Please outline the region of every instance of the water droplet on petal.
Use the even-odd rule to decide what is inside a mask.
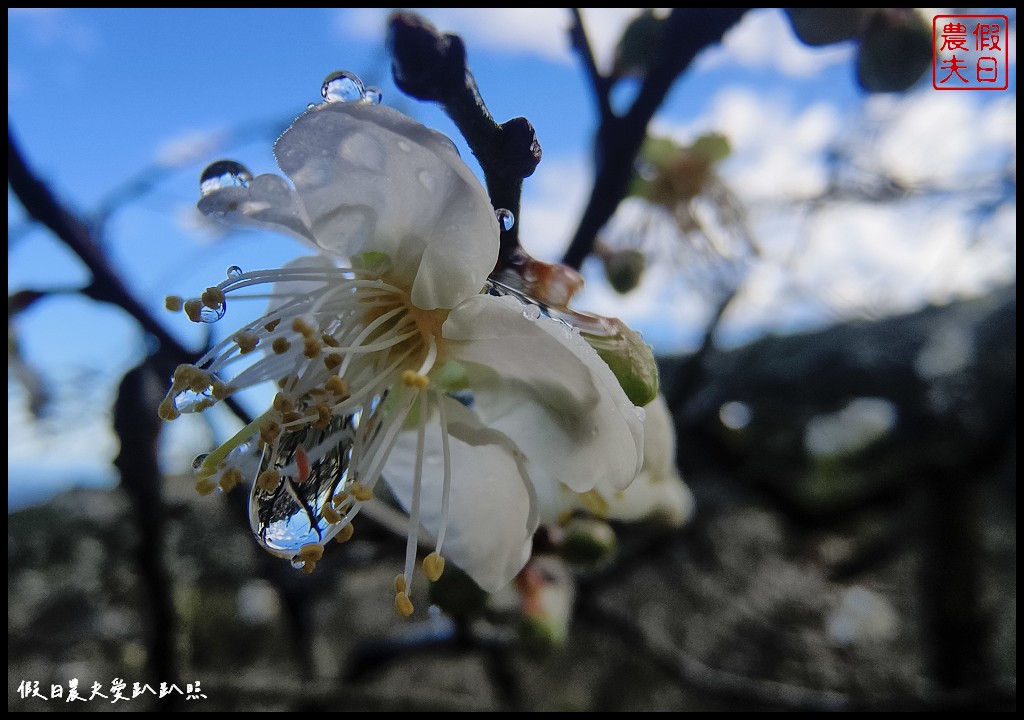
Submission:
[[[528,304],[524,306],[523,314],[527,319],[534,320],[539,319],[542,314],[541,308],[539,306],[532,304]]]
[[[243,275],[243,271],[238,265],[234,265],[227,268],[226,274],[228,279],[235,279],[240,277]]]
[[[193,460],[191,466],[193,472],[198,472],[204,463],[207,458],[209,454],[206,453],[197,455]]]
[[[366,88],[363,94],[363,101],[369,104],[376,105],[380,104],[382,100],[383,94],[382,90],[374,85]]]
[[[336,102],[355,102],[363,100],[365,92],[364,85],[357,75],[348,71],[338,71],[328,75],[322,83],[321,93],[325,101],[329,103]]]
[[[405,152],[410,152],[412,148],[411,144],[405,140],[399,139],[397,143],[398,148]]]
[[[310,102],[312,103],[308,103],[306,107],[307,111],[315,110],[315,109],[319,107],[320,106],[316,103]]]
[[[335,416],[325,431],[308,426],[283,433],[273,458],[268,452],[261,465],[260,472],[272,469],[280,473],[282,481],[273,491],[267,491],[254,484],[250,496],[250,521],[253,532],[262,546],[271,553],[294,562],[302,546],[327,541],[342,528],[343,522],[330,523],[324,516],[324,509],[344,486],[348,478],[351,452],[360,415],[356,413],[348,416]]]
[[[634,406],[634,411],[638,419],[642,422],[644,422],[646,418],[646,410],[642,407],[638,406]]]
[[[501,208],[494,211],[503,231],[507,232],[511,230],[515,223],[515,216],[509,209]]]
[[[420,183],[425,189],[430,190],[434,189],[434,183],[431,174],[426,170],[421,170],[417,173],[417,177]]]
[[[247,187],[253,178],[251,172],[243,165],[237,162],[229,160],[222,160],[210,164],[200,175],[200,192],[204,196],[228,187]]]

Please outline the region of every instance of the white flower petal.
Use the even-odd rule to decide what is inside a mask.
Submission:
[[[676,445],[675,428],[664,396],[660,394],[645,407],[644,432],[644,465],[636,480],[626,489],[607,497],[609,518],[624,521],[657,520],[676,527],[684,525],[692,516],[694,505],[692,493],[677,471],[675,459]]]
[[[328,252],[350,257],[369,252],[383,253],[391,259],[395,275],[411,284],[413,304],[425,309],[449,308],[481,289],[497,258],[499,228],[485,191],[455,150],[450,140],[389,107],[358,103],[331,103],[302,114],[274,146],[279,165],[292,180],[308,214],[317,243]]]
[[[463,570],[486,591],[493,592],[507,585],[529,559],[533,534],[537,526],[531,484],[515,447],[508,439],[481,425],[469,410],[450,398],[444,398],[450,428],[451,476],[449,518],[441,554]],[[438,422],[429,422],[426,427],[420,511],[420,524],[436,538],[442,522],[443,460],[441,434]],[[409,508],[412,496],[416,459],[416,431],[405,431],[400,436],[385,466],[385,479],[403,506]]]
[[[226,187],[204,195],[198,203],[199,210],[207,215],[236,226],[256,226],[287,234],[309,243],[315,244],[306,213],[298,196],[283,178],[272,174],[263,174],[254,178],[247,187],[237,186]]]
[[[562,483],[578,493],[593,489],[606,493],[627,487],[639,471],[643,456],[643,429],[641,419],[606,364],[587,343],[563,324],[547,318],[530,319],[516,299],[479,295],[468,300],[452,311],[442,330],[451,357],[467,365],[477,413],[490,426],[511,436],[530,462],[531,473],[538,482]],[[472,365],[487,367],[492,372],[475,372]]]

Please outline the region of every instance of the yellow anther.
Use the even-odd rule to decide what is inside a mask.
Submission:
[[[235,334],[234,339],[239,348],[241,354],[246,354],[253,351],[259,343],[258,337],[249,333],[243,332],[239,332]]]
[[[372,489],[360,483],[354,483],[347,489],[350,495],[360,502],[367,502],[373,498],[373,493]]]
[[[396,593],[405,593],[407,588],[406,580],[404,574],[400,574],[395,577],[393,585]]]
[[[272,342],[271,349],[277,354],[283,354],[289,350],[292,344],[284,337],[278,337]]]
[[[292,326],[293,331],[297,332],[307,337],[316,333],[311,325],[301,318],[298,318],[293,321]]]
[[[268,493],[273,492],[281,485],[281,476],[279,472],[273,469],[269,469],[259,474],[256,483],[258,488],[263,491]]]
[[[326,333],[321,334],[321,339],[324,344],[330,347],[341,347],[341,342],[332,336]]]
[[[273,332],[277,328],[281,321],[279,318],[265,324],[264,327],[267,332]]]
[[[329,377],[325,384],[325,389],[330,392],[341,400],[344,400],[350,397],[350,388],[346,380],[339,376],[336,375]]]
[[[572,511],[565,511],[558,514],[556,521],[557,526],[564,527],[573,519],[574,515]]]
[[[214,381],[211,386],[211,393],[215,399],[222,400],[235,392],[237,388],[227,385],[220,381]]]
[[[219,485],[224,492],[229,492],[239,485],[242,482],[243,478],[241,471],[236,468],[230,468],[223,473],[219,481]]]
[[[196,323],[201,322],[201,314],[203,303],[198,299],[192,298],[184,302],[183,309],[189,320]]]
[[[180,413],[177,409],[175,405],[172,397],[168,396],[160,403],[158,410],[158,414],[160,418],[166,421],[171,421],[180,417]]]
[[[413,614],[414,608],[408,596],[405,592],[397,592],[395,599],[395,606],[397,613],[403,617],[408,617]]]
[[[317,562],[323,557],[324,549],[322,545],[315,543],[309,543],[301,547],[299,551],[299,557],[306,562]]]
[[[311,574],[315,569],[317,565],[317,561],[305,561],[303,565],[300,570],[303,574]]]
[[[184,301],[181,297],[174,295],[165,296],[165,308],[171,312],[178,312],[182,310]]]
[[[295,409],[295,403],[281,392],[278,392],[275,396],[272,405],[275,410],[282,413],[291,411]]]
[[[320,341],[315,337],[306,337],[304,341],[304,356],[310,359],[314,359],[320,355],[322,351],[322,347]]]
[[[435,582],[439,579],[443,572],[445,564],[445,559],[436,552],[432,552],[425,557],[423,561],[423,569],[426,576],[431,582]]]
[[[344,543],[349,541],[354,536],[354,527],[351,523],[341,528],[341,529],[335,537],[335,540],[339,543]]]
[[[349,498],[348,493],[344,492],[340,492],[333,497],[333,502],[335,507],[339,507],[343,505]]]
[[[403,372],[402,381],[404,385],[422,390],[428,387],[430,382],[428,377],[411,370],[407,370]]]
[[[224,293],[219,288],[213,287],[208,287],[202,294],[200,299],[202,304],[209,309],[216,310],[223,306],[226,298]]]
[[[201,478],[196,481],[195,486],[197,492],[202,496],[208,495],[216,489],[217,485],[211,478]]]
[[[328,353],[323,359],[325,365],[328,370],[333,370],[342,364],[343,357],[338,353]]]
[[[300,421],[304,418],[303,414],[296,411],[289,411],[282,414],[282,424],[286,425]]]
[[[332,414],[330,408],[326,405],[321,405],[317,406],[318,419],[312,423],[314,428],[321,431],[326,431],[330,425]]]
[[[261,425],[259,430],[261,442],[268,445],[272,443],[280,434],[280,426],[275,422],[271,420],[268,420]]]
[[[323,506],[321,513],[322,517],[330,524],[335,524],[341,521],[342,517],[335,509],[328,504]]]
[[[209,408],[214,406],[215,401],[211,399],[203,399],[195,404],[193,407],[193,412],[202,412]]]

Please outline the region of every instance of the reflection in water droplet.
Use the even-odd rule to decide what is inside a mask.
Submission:
[[[365,91],[364,85],[357,75],[348,71],[338,71],[328,75],[322,83],[321,94],[326,102],[355,102],[363,100]]]
[[[293,568],[297,569],[301,569],[305,567],[305,561],[298,556],[294,556],[296,557],[291,558],[290,563]]]
[[[523,315],[528,319],[534,320],[540,318],[542,314],[542,309],[538,306],[533,304],[529,304],[524,306]]]
[[[503,231],[507,232],[511,230],[515,223],[515,215],[509,210],[504,208],[500,208],[495,211],[496,216]]]
[[[174,405],[177,410],[182,413],[188,413],[199,412],[213,405],[215,401],[212,394],[212,388],[210,386],[201,392],[197,392],[187,388],[174,397]],[[207,455],[199,455],[193,461],[193,471],[198,469],[196,463],[202,464]]]
[[[240,277],[244,274],[242,270],[238,265],[234,265],[227,268],[226,274],[229,279],[235,279]]]
[[[282,482],[275,490],[268,492],[254,484],[250,497],[250,521],[253,532],[265,549],[280,557],[292,560],[304,545],[326,542],[346,524],[344,520],[331,524],[324,516],[324,509],[343,488],[348,478],[351,449],[359,419],[359,413],[343,417],[334,417],[326,430],[318,430],[310,426],[282,434],[275,462],[268,454],[259,470],[275,469],[281,474]],[[301,462],[299,450],[309,458]],[[307,462],[309,467],[300,469]]]
[[[363,100],[370,104],[376,105],[381,103],[383,95],[382,90],[374,85],[366,88],[363,94]]]
[[[215,323],[224,317],[226,313],[226,301],[221,303],[215,308],[210,308],[204,305],[199,312],[199,321],[205,323]]]
[[[637,417],[641,422],[645,421],[646,417],[646,410],[642,407],[638,406],[634,406],[634,411]]]
[[[202,466],[209,454],[203,453],[205,454],[200,454],[195,457],[192,462],[192,468],[193,472],[198,472]]]
[[[253,178],[251,172],[243,165],[237,162],[229,160],[222,160],[210,164],[200,175],[200,192],[204,196],[228,187],[247,187]]]

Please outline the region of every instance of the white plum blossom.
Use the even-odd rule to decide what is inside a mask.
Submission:
[[[279,384],[272,407],[217,450],[196,461],[197,487],[202,493],[252,480],[250,507],[254,533],[266,549],[310,570],[320,558],[326,541],[351,537],[353,520],[384,483],[410,517],[405,571],[396,579],[396,607],[403,616],[413,612],[409,596],[418,543],[428,534],[435,549],[422,561],[426,577],[436,581],[447,557],[489,592],[507,585],[529,558],[534,531],[556,513],[543,502],[565,490],[611,497],[631,484],[643,461],[642,418],[606,363],[568,323],[547,316],[488,280],[499,251],[499,226],[486,193],[448,138],[387,107],[361,101],[322,103],[300,116],[275,144],[275,158],[289,181],[272,173],[253,178],[237,163],[218,162],[204,174],[199,210],[218,219],[287,232],[320,251],[278,269],[228,273],[228,279],[183,305],[192,320],[218,320],[234,297],[270,298],[267,313],[218,344],[195,364],[179,367],[160,414],[167,419],[206,408],[234,393],[262,383]]]

